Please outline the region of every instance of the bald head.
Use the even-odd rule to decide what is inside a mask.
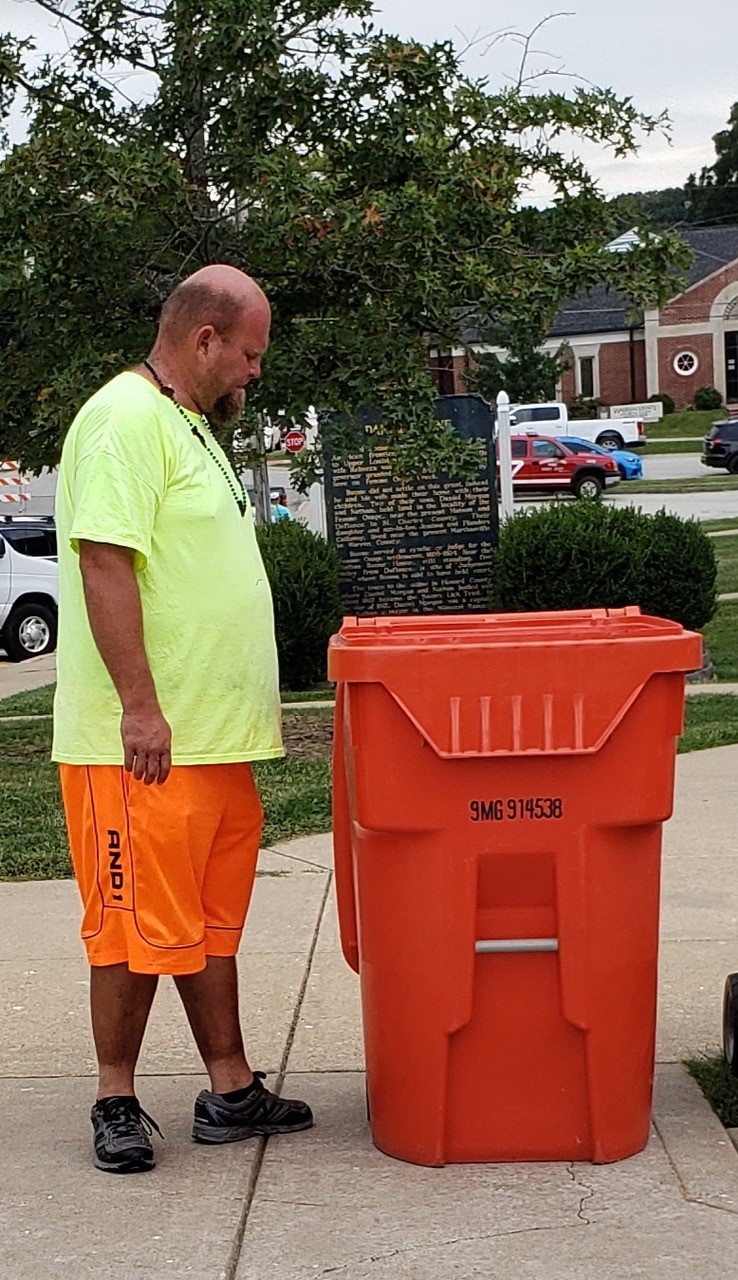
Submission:
[[[199,270],[178,285],[163,306],[157,339],[149,360],[156,370],[156,380],[170,387],[179,403],[207,415],[214,425],[226,426],[238,420],[243,409],[245,386],[261,375],[261,361],[269,345],[271,310],[265,294],[253,279],[234,267],[218,263]],[[153,378],[150,369],[144,368],[144,376]]]
[[[198,270],[177,286],[163,305],[159,328],[159,342],[176,347],[183,343],[193,331],[209,326],[223,338],[228,337],[244,316],[253,315],[254,319],[265,319],[268,325],[270,314],[269,301],[255,280],[238,269],[224,264],[215,264]]]

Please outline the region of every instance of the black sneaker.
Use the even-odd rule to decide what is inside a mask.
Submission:
[[[143,1110],[135,1096],[113,1096],[97,1101],[90,1112],[94,1131],[95,1165],[100,1170],[122,1174],[152,1170],[155,1164],[153,1148],[149,1136],[154,1129],[161,1137],[161,1131],[153,1119]]]
[[[248,1088],[242,1101],[229,1102],[222,1096],[206,1090],[201,1091],[196,1100],[192,1136],[195,1142],[210,1144],[219,1144],[243,1140],[256,1135],[284,1134],[307,1129],[313,1125],[312,1111],[305,1102],[281,1098],[267,1090],[262,1083],[266,1073],[255,1071],[253,1082]]]

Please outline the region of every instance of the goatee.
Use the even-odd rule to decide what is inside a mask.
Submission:
[[[240,419],[242,415],[245,401],[245,391],[241,389],[235,392],[224,395],[218,398],[207,416],[210,422],[216,427],[227,427],[234,426]]]

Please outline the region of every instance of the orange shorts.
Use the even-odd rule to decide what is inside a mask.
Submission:
[[[105,765],[60,765],[60,774],[72,859],[84,909],[81,933],[91,966],[125,964],[134,973],[181,975],[203,970],[207,956],[232,956],[238,949],[252,891],[262,826],[262,810],[249,763],[175,766],[164,785],[145,786],[120,767]]]

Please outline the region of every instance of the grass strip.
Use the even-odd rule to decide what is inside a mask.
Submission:
[[[738,680],[738,602],[720,602],[714,618],[704,629],[704,636],[719,682],[732,682]]]
[[[620,493],[692,493],[718,492],[738,489],[738,476],[731,476],[726,471],[715,475],[707,474],[703,477],[629,481],[624,486],[614,491]]]
[[[731,519],[726,517],[725,519],[700,521],[703,530],[709,534],[721,532],[734,531],[738,532],[738,518]]]
[[[281,696],[281,701],[283,706],[295,703],[331,700],[335,698],[335,685],[326,683],[311,690],[294,692],[290,691],[282,691]]]
[[[683,754],[738,743],[738,696],[727,694],[716,694],[691,697],[687,699],[685,718],[685,730],[678,744],[678,753]]]
[[[51,683],[36,689],[19,693],[0,700],[0,716],[23,715],[48,715],[52,713],[55,684]]]
[[[727,1063],[722,1056],[705,1056],[685,1060],[684,1065],[697,1083],[706,1099],[725,1128],[738,1128],[738,1079],[733,1076]]]
[[[719,410],[701,411],[687,410],[665,416],[657,423],[650,422],[645,424],[645,431],[648,442],[662,438],[689,437],[703,437],[715,421],[721,420],[727,417],[727,412],[724,408]]]
[[[712,544],[718,567],[717,589],[720,593],[738,591],[738,530],[735,536],[721,538],[713,540]]]

